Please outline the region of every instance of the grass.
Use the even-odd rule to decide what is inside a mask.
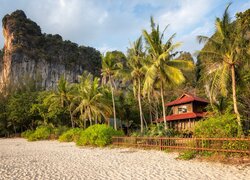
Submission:
[[[196,151],[192,151],[188,150],[186,151],[185,151],[179,154],[178,159],[187,160],[188,160],[192,159],[196,157],[197,153]]]

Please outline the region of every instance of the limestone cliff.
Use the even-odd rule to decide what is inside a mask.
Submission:
[[[85,70],[86,70],[97,76],[100,75],[101,61],[101,56],[99,52],[93,48],[78,45],[69,41],[63,41],[61,36],[59,35],[42,34],[39,26],[34,22],[27,18],[24,12],[20,10],[17,10],[10,15],[6,15],[2,20],[3,26],[3,33],[5,41],[4,44],[3,52],[0,52],[0,91],[11,85],[17,86],[20,84],[25,84],[32,80],[37,84],[47,89],[55,87],[57,80],[63,75],[71,82],[76,82],[80,74]]]

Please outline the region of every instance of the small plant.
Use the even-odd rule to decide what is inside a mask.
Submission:
[[[162,137],[165,136],[169,137],[173,137],[178,134],[177,133],[175,130],[171,129],[164,129],[166,128],[162,125],[164,124],[159,124],[157,125],[153,125],[149,126],[149,130],[146,133],[146,135],[151,137],[156,136]]]
[[[70,129],[62,134],[61,137],[60,135],[58,140],[61,142],[76,142],[79,138],[82,131],[83,133],[83,129],[79,128],[74,128]]]
[[[180,154],[178,157],[180,159],[185,160],[189,160],[195,158],[197,153],[195,152],[197,151],[185,151],[181,153]]]
[[[214,153],[215,152],[207,151],[201,151],[200,153],[199,151],[199,155],[203,156],[204,157],[211,157]]]
[[[76,142],[76,144],[80,146],[85,145],[91,145],[98,146],[102,147],[107,145],[111,143],[112,141],[112,136],[122,136],[125,134],[121,131],[117,131],[110,127],[106,125],[102,124],[103,125],[97,124],[87,128],[86,130],[82,131],[79,138]]]
[[[167,153],[173,152],[173,150],[169,149],[165,149],[164,152]]]
[[[27,130],[21,133],[21,137],[26,138],[27,138],[32,134],[35,132],[32,130]]]

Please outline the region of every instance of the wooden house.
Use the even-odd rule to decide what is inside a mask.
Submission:
[[[195,124],[195,122],[204,117],[206,113],[204,108],[208,105],[208,101],[205,99],[189,94],[184,93],[182,96],[175,100],[166,104],[165,106],[171,108],[171,112],[170,115],[166,116],[166,119],[169,125],[169,127],[175,129],[179,131],[187,130],[191,130]],[[165,119],[161,118],[155,121],[159,122],[163,122],[164,120]]]

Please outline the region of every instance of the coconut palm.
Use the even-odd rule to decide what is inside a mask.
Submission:
[[[122,67],[122,63],[120,62],[119,61],[116,56],[115,53],[109,52],[107,52],[105,57],[102,58],[102,80],[103,84],[109,84],[110,89],[111,91],[113,108],[114,124],[114,129],[117,130],[117,126],[116,111],[115,101],[114,94],[115,83],[114,78],[117,74],[118,72]]]
[[[127,65],[128,65],[128,69],[129,69],[127,78],[131,81],[132,80],[134,95],[137,96],[138,103],[139,107],[140,116],[141,128],[141,132],[142,134],[144,130],[143,115],[141,100],[142,92],[141,94],[142,88],[142,81],[145,74],[144,69],[144,54],[143,50],[142,37],[139,37],[132,45],[132,46],[128,51],[128,55],[129,57]]]
[[[191,61],[179,60],[173,60],[173,57],[177,54],[174,52],[174,49],[180,46],[180,43],[173,44],[172,41],[175,35],[174,33],[165,43],[163,43],[164,33],[167,27],[166,27],[162,33],[161,33],[159,29],[159,25],[156,26],[152,17],[151,18],[151,32],[149,33],[145,30],[143,30],[143,35],[147,44],[147,48],[151,58],[151,64],[147,67],[147,71],[145,77],[144,91],[149,92],[154,86],[160,89],[162,107],[163,111],[164,126],[167,128],[164,98],[164,88],[168,86],[174,86],[179,85],[185,81],[185,78],[181,70],[189,70],[193,68],[193,64]]]
[[[73,113],[76,114],[76,113],[80,113],[80,117],[83,122],[84,122],[84,128],[86,128],[86,119],[88,119],[90,123],[91,126],[94,119],[101,119],[101,117],[107,118],[106,117],[106,115],[111,113],[111,108],[109,104],[109,103],[105,97],[105,89],[99,86],[99,83],[100,79],[96,77],[95,76],[94,80],[92,75],[85,72],[82,76],[79,85],[77,86],[78,90],[78,92],[74,99],[75,103],[77,104],[75,109]]]
[[[53,108],[57,108],[58,110],[58,104],[62,110],[64,110],[69,111],[71,119],[71,124],[74,129],[74,124],[75,124],[73,119],[72,112],[71,108],[70,107],[71,101],[73,97],[72,91],[73,89],[72,87],[65,78],[66,77],[62,76],[61,77],[58,82],[56,91],[51,93],[46,99],[48,101],[49,107],[49,111],[53,109]]]
[[[67,104],[68,106],[69,100],[69,98],[68,97],[70,88],[69,85],[64,76],[61,76],[61,77],[58,82],[57,86],[57,90],[53,93],[52,93],[50,97],[51,99],[55,99],[55,101],[53,102],[60,104],[60,105],[63,109]]]
[[[215,35],[210,38],[205,36],[198,36],[198,40],[201,44],[201,42],[205,42],[209,43],[210,48],[204,49],[200,51],[200,55],[204,55],[209,58],[209,62],[207,66],[207,71],[206,75],[212,76],[212,92],[213,94],[213,89],[217,87],[221,90],[222,95],[227,96],[228,83],[231,76],[231,81],[232,95],[234,111],[236,115],[239,128],[239,134],[241,130],[241,124],[240,115],[238,109],[236,91],[236,77],[235,73],[236,69],[241,62],[245,53],[246,49],[242,43],[244,38],[242,34],[236,31],[239,30],[235,26],[235,24],[231,22],[229,15],[228,10],[231,4],[229,4],[225,10],[222,18],[216,18],[215,22],[216,26],[216,31]]]

